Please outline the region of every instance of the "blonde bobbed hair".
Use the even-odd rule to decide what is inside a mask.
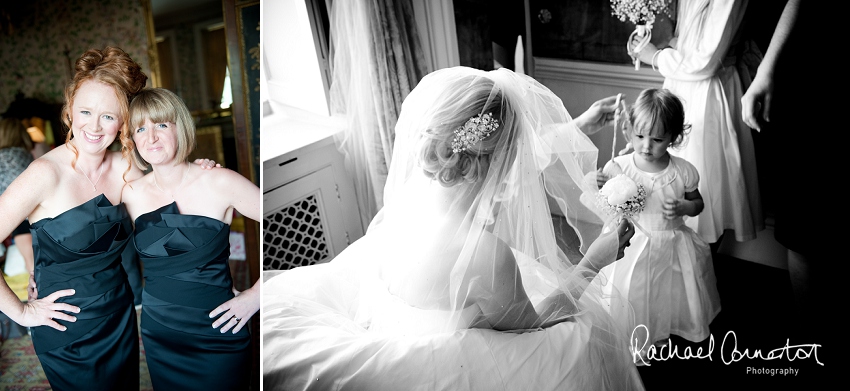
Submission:
[[[128,127],[122,130],[120,137],[123,156],[145,172],[150,166],[141,156],[136,148],[133,138],[136,129],[140,127],[148,119],[154,123],[162,123],[169,122],[176,125],[178,146],[176,160],[182,163],[188,161],[189,156],[196,146],[196,136],[194,120],[182,99],[169,90],[161,88],[147,88],[138,93],[130,104]]]

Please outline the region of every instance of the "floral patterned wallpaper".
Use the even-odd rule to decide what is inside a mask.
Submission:
[[[0,113],[4,112],[19,90],[28,98],[36,98],[49,103],[61,103],[64,86],[70,80],[74,62],[82,53],[91,48],[102,48],[108,45],[120,47],[141,65],[146,74],[150,74],[145,21],[141,0],[73,0],[63,1],[41,0],[26,0],[18,9],[24,11],[15,13],[18,19],[12,31],[5,30],[0,33]]]
[[[194,31],[191,25],[188,24],[174,28],[178,55],[176,58],[177,63],[176,67],[179,74],[179,84],[176,88],[176,92],[184,101],[190,111],[203,109],[203,105],[200,90],[202,81],[201,74],[196,66],[197,62],[197,54]]]

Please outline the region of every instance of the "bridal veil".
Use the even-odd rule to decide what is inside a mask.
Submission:
[[[592,264],[609,263],[617,256],[617,234],[601,234],[603,220],[580,200],[597,190],[584,179],[597,168],[597,147],[574,125],[561,100],[547,88],[527,76],[503,69],[488,72],[462,67],[439,70],[424,77],[404,101],[397,124],[393,154],[384,195],[384,204],[365,235],[327,264],[297,268],[265,282],[263,295],[264,383],[268,388],[295,389],[349,388],[388,389],[536,389],[623,389],[642,388],[626,344],[629,327],[613,323],[605,306],[621,304],[602,291],[601,278],[577,265],[586,257]],[[559,247],[552,219],[565,219],[570,228],[569,246]]]

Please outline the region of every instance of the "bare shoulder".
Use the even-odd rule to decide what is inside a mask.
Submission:
[[[145,209],[149,207],[149,200],[152,198],[146,193],[150,187],[149,174],[123,184],[121,196],[121,201],[125,206],[132,219],[135,220],[141,213],[146,211]]]
[[[122,174],[122,178],[129,182],[142,178],[144,174],[141,170],[124,157],[122,153],[117,151],[109,151],[107,154],[111,168]]]
[[[475,254],[476,263],[482,262],[484,267],[495,267],[496,272],[507,272],[516,269],[516,260],[510,247],[505,242],[486,230],[482,232],[479,244]]]
[[[196,173],[196,178],[206,185],[215,188],[225,188],[244,181],[249,181],[243,176],[237,172],[227,168],[219,167],[211,169],[203,169],[199,167],[193,167]]]
[[[108,159],[109,164],[114,168],[118,168],[118,169],[122,168],[126,169],[128,166],[128,162],[123,156],[120,152],[114,151],[108,151],[106,154],[106,159]]]
[[[141,177],[134,180],[129,181],[125,183],[122,189],[122,202],[131,202],[133,198],[137,196],[140,192],[140,188],[144,186],[144,177]]]
[[[54,150],[34,160],[21,175],[29,181],[34,180],[47,183],[57,183],[61,175],[62,162],[55,150]]]

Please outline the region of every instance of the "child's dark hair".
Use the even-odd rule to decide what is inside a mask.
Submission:
[[[679,147],[691,126],[685,123],[684,107],[680,99],[668,89],[646,89],[641,92],[629,111],[628,118],[632,131],[650,132],[659,120],[664,133],[670,135],[671,147]]]

